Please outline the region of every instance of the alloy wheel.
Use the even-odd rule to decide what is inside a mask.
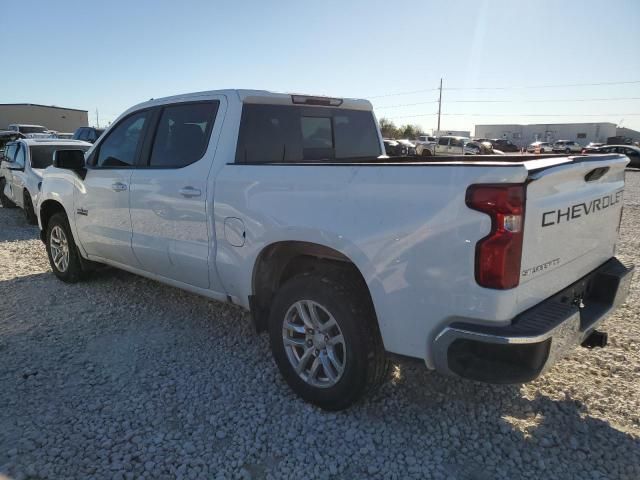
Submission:
[[[321,388],[328,388],[337,384],[344,373],[347,352],[344,337],[338,323],[328,310],[318,303],[310,300],[301,300],[294,303],[288,310],[283,321],[282,338],[287,357],[297,375],[309,385]]]

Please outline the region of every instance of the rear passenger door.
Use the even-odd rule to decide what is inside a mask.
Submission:
[[[154,132],[145,146],[141,162],[133,173],[131,181],[130,209],[133,233],[132,238],[133,250],[143,269],[150,273],[197,287],[222,291],[217,278],[209,279],[209,259],[215,245],[212,214],[207,208],[213,196],[213,182],[208,181],[223,116],[220,111],[224,97],[217,96],[201,101],[168,104],[157,108]]]

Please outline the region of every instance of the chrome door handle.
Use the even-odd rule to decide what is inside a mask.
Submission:
[[[181,195],[187,198],[198,197],[202,194],[200,189],[189,186],[180,189],[179,192]]]
[[[128,187],[127,186],[126,184],[119,182],[114,182],[111,187],[113,191],[117,192],[126,191]]]

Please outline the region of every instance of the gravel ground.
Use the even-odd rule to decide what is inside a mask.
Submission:
[[[15,479],[72,478],[118,479],[223,478],[422,478],[462,479],[527,478],[604,478],[637,480],[640,476],[640,307],[638,280],[634,281],[629,302],[605,323],[611,345],[599,350],[579,349],[536,382],[520,386],[494,386],[443,377],[414,362],[396,363],[394,378],[376,394],[343,413],[325,413],[297,399],[276,372],[265,335],[255,336],[246,313],[124,272],[107,268],[82,285],[66,285],[54,279],[35,228],[27,226],[20,211],[0,209],[0,475]],[[640,264],[640,172],[629,172],[619,255]]]

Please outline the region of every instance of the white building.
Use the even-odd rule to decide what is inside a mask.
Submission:
[[[453,136],[470,137],[470,131],[446,130],[433,130],[433,136]]]
[[[616,124],[605,122],[597,123],[578,123],[556,124],[536,124],[522,125],[516,124],[494,125],[475,125],[475,138],[492,138],[508,139],[518,146],[523,147],[537,141],[553,142],[559,140],[573,140],[584,146],[591,142],[597,142],[606,143],[608,137],[616,136]]]

